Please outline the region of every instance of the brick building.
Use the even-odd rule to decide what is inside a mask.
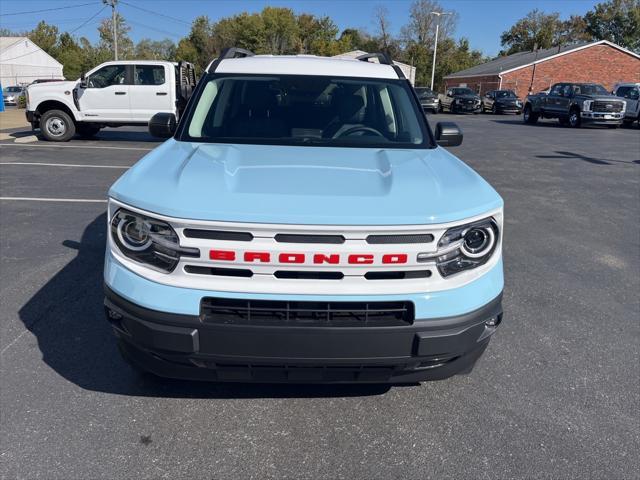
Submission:
[[[444,77],[446,88],[457,86],[466,86],[482,94],[493,89],[512,89],[521,98],[525,97],[529,91],[537,92],[548,89],[552,84],[560,82],[591,82],[603,84],[608,90],[612,90],[615,84],[621,82],[640,82],[640,56],[609,41],[604,40],[595,42],[568,45],[532,52],[521,52],[511,55],[497,58],[489,62]]]

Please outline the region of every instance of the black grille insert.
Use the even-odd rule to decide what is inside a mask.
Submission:
[[[249,278],[253,276],[253,272],[247,269],[225,268],[210,267],[187,265],[184,268],[185,272],[194,274],[218,276],[237,277]]]
[[[281,279],[308,279],[331,280],[340,280],[344,278],[344,274],[342,272],[326,271],[301,271],[282,270],[274,272],[274,277]]]
[[[345,241],[345,237],[341,235],[317,235],[295,234],[278,234],[274,237],[276,241],[281,243],[324,244],[343,244]]]
[[[368,280],[401,280],[405,279],[428,278],[432,275],[430,270],[416,270],[412,271],[381,271],[367,272],[364,277]]]
[[[403,235],[391,234],[389,235],[369,235],[366,240],[368,244],[405,244],[428,243],[433,242],[434,238],[432,234],[409,234]]]
[[[200,309],[201,322],[215,324],[270,326],[306,326],[329,327],[375,327],[412,325],[414,318],[414,307],[412,302],[320,302],[252,300],[217,298],[208,297],[202,299]]]
[[[247,232],[220,231],[216,230],[194,229],[188,228],[183,230],[183,234],[187,237],[192,238],[216,240],[239,241],[252,241],[254,237],[251,233]]]

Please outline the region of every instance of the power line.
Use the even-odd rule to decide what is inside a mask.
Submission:
[[[147,9],[134,5],[124,1],[120,0],[120,3],[141,11],[159,16],[182,23],[187,25],[191,25],[191,22],[164,14],[160,13]]]
[[[83,27],[99,15],[107,6],[103,6],[99,11],[77,27],[69,32],[67,33],[71,34],[77,31]],[[39,51],[45,51],[39,47],[37,49],[18,56],[6,59],[2,59],[2,62],[6,62],[8,61],[17,59],[26,56],[30,55]],[[9,46],[15,45],[14,44],[20,42],[18,41]]]
[[[171,32],[146,25],[135,21],[129,20],[126,21],[132,25],[136,25],[140,27],[149,29],[170,36],[177,38],[181,38],[184,36],[173,32]]]
[[[98,3],[99,2],[91,2],[82,4],[63,6],[65,7],[59,7],[39,10],[27,11],[20,12],[6,13],[0,14],[0,16],[13,16],[18,15],[38,13],[52,11],[62,10],[70,8],[74,8],[91,5]]]

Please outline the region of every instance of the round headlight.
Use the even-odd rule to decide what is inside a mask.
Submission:
[[[495,237],[492,228],[484,227],[473,227],[467,231],[464,235],[462,243],[460,247],[461,251],[468,257],[473,258],[478,258],[483,256],[492,249],[495,241]]]
[[[117,234],[118,238],[127,249],[134,251],[142,251],[148,248],[152,241],[149,234],[150,232],[150,226],[142,218],[129,216],[130,217],[124,217],[118,222],[117,229]]]

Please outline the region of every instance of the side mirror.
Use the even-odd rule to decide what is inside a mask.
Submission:
[[[463,134],[461,129],[454,122],[438,122],[435,128],[435,135],[436,143],[441,146],[450,146],[448,147],[458,146],[463,142]]]
[[[80,87],[83,88],[87,88],[88,84],[87,83],[86,75],[83,73],[80,78]]]
[[[176,117],[173,113],[160,112],[154,115],[150,120],[148,126],[149,132],[153,137],[162,138],[169,138],[175,134],[177,124]]]

